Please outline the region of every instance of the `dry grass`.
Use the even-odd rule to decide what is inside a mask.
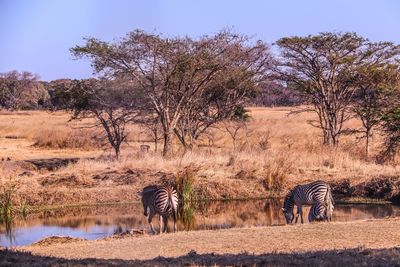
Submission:
[[[0,114],[0,160],[10,158],[11,161],[0,162],[0,183],[10,176],[22,191],[38,190],[43,196],[28,196],[34,201],[46,198],[53,203],[59,199],[48,195],[58,193],[61,199],[93,202],[101,199],[100,193],[103,189],[108,192],[116,191],[112,194],[112,200],[118,199],[118,185],[122,191],[135,190],[147,183],[156,182],[162,175],[157,172],[174,174],[189,166],[196,171],[196,186],[204,191],[207,196],[243,198],[253,196],[260,197],[282,192],[293,185],[318,179],[332,181],[345,179],[350,179],[351,183],[359,183],[378,176],[397,176],[400,169],[397,165],[379,165],[372,160],[366,161],[363,155],[363,142],[352,136],[343,137],[339,148],[333,149],[322,145],[319,130],[310,126],[308,121],[315,117],[310,113],[287,116],[294,108],[251,108],[251,119],[246,128],[241,129],[236,143],[238,148],[234,151],[230,135],[219,129],[213,129],[206,138],[200,141],[197,148],[185,155],[175,139],[174,157],[167,159],[161,157],[160,151],[156,152],[145,131],[135,124],[129,127],[129,142],[123,146],[121,161],[112,160],[113,151],[108,148],[100,149],[98,141],[92,135],[100,136],[92,129],[81,130],[80,126],[89,126],[91,121],[69,122],[69,114],[62,112],[49,113],[36,111]],[[83,160],[60,169],[51,175],[45,171],[36,169],[21,160],[56,157],[77,157],[84,158],[93,157],[97,160]],[[151,152],[144,156],[139,149],[140,144],[147,144],[151,146]],[[371,152],[376,155],[379,151],[380,140],[376,135]],[[96,176],[113,171],[112,181],[106,179],[96,180]],[[140,170],[146,173],[139,178],[126,173],[132,170]],[[357,127],[360,122],[353,120],[346,126]],[[129,179],[129,183],[118,181],[122,179]],[[86,199],[90,194],[92,199]]]
[[[288,180],[295,179],[303,180],[319,178],[324,179],[335,179],[350,178],[356,180],[378,175],[396,175],[400,169],[394,164],[390,165],[380,165],[371,160],[365,160],[363,154],[363,142],[352,136],[346,136],[342,138],[341,144],[338,149],[327,148],[321,144],[321,139],[319,130],[310,126],[307,121],[313,118],[313,114],[305,113],[298,115],[286,116],[292,109],[280,108],[251,108],[252,118],[247,128],[240,131],[238,141],[238,149],[234,152],[230,136],[221,130],[213,130],[211,135],[213,146],[209,148],[210,139],[204,139],[199,143],[199,147],[192,152],[184,155],[179,151],[179,145],[175,146],[175,157],[168,159],[164,159],[157,153],[153,153],[144,157],[137,152],[138,143],[133,142],[123,150],[123,159],[119,162],[102,161],[89,165],[97,171],[108,167],[113,169],[138,168],[147,168],[173,172],[189,165],[195,165],[200,171],[200,176],[213,177],[235,176],[239,171],[243,170],[268,181],[274,176],[283,183]],[[376,138],[371,150],[373,154],[378,154],[380,147],[380,138]],[[88,162],[80,162],[74,168],[88,171]],[[348,126],[357,127],[358,121],[351,121]]]
[[[400,226],[400,219],[386,219],[384,220],[377,220],[341,223],[325,223],[302,225],[230,229],[215,231],[199,231],[179,232],[175,234],[169,234],[154,236],[143,236],[91,241],[79,241],[70,243],[52,244],[45,246],[31,246],[24,249],[36,255],[42,255],[70,259],[80,259],[89,257],[100,259],[122,259],[126,260],[133,259],[148,260],[159,256],[168,257],[178,257],[186,255],[191,251],[201,254],[213,253],[218,254],[236,254],[245,252],[258,255],[268,253],[299,253],[329,250],[348,249],[364,248],[381,249],[399,246],[400,234],[398,230]]]

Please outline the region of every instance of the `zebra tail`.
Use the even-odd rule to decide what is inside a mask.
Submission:
[[[169,204],[172,210],[173,214],[173,215],[174,220],[178,219],[176,218],[177,216],[177,212],[176,208],[174,204],[173,197],[174,197],[173,192],[172,190],[170,193],[169,191],[169,199],[168,197]]]
[[[331,191],[331,187],[329,186],[328,186],[326,195],[324,200],[326,209],[327,218],[330,222],[332,216],[331,211],[332,211],[333,199]]]

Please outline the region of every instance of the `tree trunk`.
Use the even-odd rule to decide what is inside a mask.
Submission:
[[[120,144],[116,144],[114,147],[115,155],[116,155],[116,159],[119,160],[120,156]]]
[[[365,151],[366,159],[368,162],[369,158],[369,151],[370,141],[371,129],[367,128],[366,131],[366,140]]]
[[[163,153],[163,157],[169,157],[171,154],[172,145],[171,134],[172,136],[171,131],[167,130],[165,131],[164,132],[164,142]]]
[[[154,133],[154,138],[155,152],[159,151],[158,150],[158,132],[157,128],[155,128]]]

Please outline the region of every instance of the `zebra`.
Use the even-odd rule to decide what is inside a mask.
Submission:
[[[299,215],[301,219],[301,223],[304,223],[302,209],[302,205],[311,205],[317,202],[326,204],[327,210],[326,217],[330,220],[332,216],[333,208],[333,200],[330,185],[322,181],[316,181],[311,183],[297,186],[292,189],[285,197],[283,206],[282,210],[285,216],[287,224],[293,223],[294,217],[294,205],[298,206],[297,207],[297,213],[295,223],[297,223]]]
[[[330,221],[328,207],[324,204],[326,203],[316,202],[312,204],[312,205],[309,212],[308,219],[310,223],[314,221]]]
[[[141,201],[143,205],[144,212],[144,216],[148,216],[148,221],[151,230],[154,235],[155,233],[152,223],[152,220],[155,214],[159,215],[160,234],[167,231],[167,227],[168,215],[172,213],[173,218],[174,222],[174,232],[178,231],[176,223],[177,222],[178,200],[178,196],[176,190],[171,186],[159,186],[151,185],[144,188],[140,194],[141,196]]]

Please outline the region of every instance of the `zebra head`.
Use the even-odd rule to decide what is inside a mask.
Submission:
[[[282,211],[285,217],[287,225],[288,224],[292,224],[294,219],[294,205],[293,194],[293,190],[291,190],[286,196],[284,200]]]
[[[290,209],[288,210],[284,208],[282,208],[282,211],[285,217],[287,225],[288,224],[292,224],[294,219],[294,216],[293,209]]]

